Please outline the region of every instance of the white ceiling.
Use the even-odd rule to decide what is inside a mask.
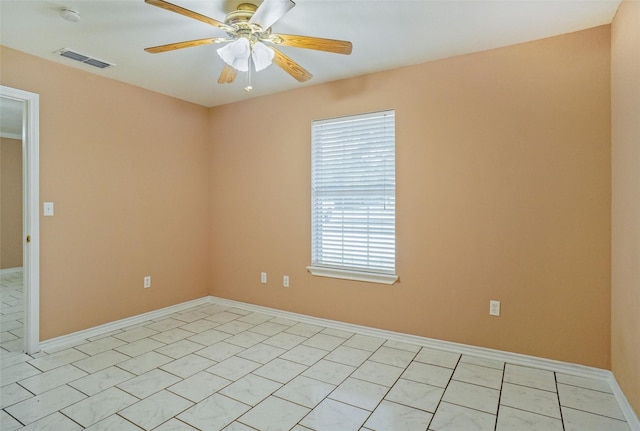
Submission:
[[[209,107],[315,84],[548,37],[610,23],[621,0],[466,0],[297,0],[297,6],[272,27],[275,32],[348,40],[353,42],[353,54],[348,56],[288,47],[279,48],[315,76],[302,85],[275,65],[253,75],[254,92],[244,92],[244,74],[240,73],[234,84],[219,85],[216,80],[224,64],[215,51],[221,45],[207,45],[151,55],[142,50],[147,47],[194,39],[226,36],[222,30],[192,19],[147,4],[141,0],[0,0],[0,44],[93,73]],[[169,0],[171,2],[221,21],[240,1],[206,0]],[[54,53],[64,47],[116,64],[113,68],[102,70],[58,56]],[[82,20],[76,23],[63,20],[58,12],[64,6],[80,11]]]

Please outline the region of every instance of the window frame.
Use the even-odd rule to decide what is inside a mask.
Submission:
[[[396,272],[396,208],[395,204],[396,194],[396,152],[395,109],[311,121],[311,130],[311,265],[306,268],[312,275],[318,276],[393,285],[398,279]],[[391,214],[393,219],[391,223],[384,221],[381,226],[373,227],[368,221],[360,226],[364,226],[364,234],[360,229],[353,231],[346,229],[344,221],[339,228],[341,233],[356,233],[367,237],[360,245],[368,244],[374,232],[382,226],[384,231],[382,235],[387,243],[389,242],[389,233],[392,233],[392,246],[385,245],[385,257],[380,259],[380,265],[371,267],[371,261],[368,256],[365,260],[368,267],[343,265],[323,262],[316,256],[319,247],[316,243],[318,233],[316,211],[321,204],[316,205],[316,196],[317,164],[321,162],[316,154],[317,146],[322,145],[318,130],[325,126],[330,127],[360,120],[370,121],[379,117],[381,121],[373,127],[383,127],[385,131],[381,140],[363,140],[363,147],[346,136],[339,142],[359,149],[348,152],[347,164],[357,161],[358,156],[367,155],[367,151],[383,150],[383,167],[377,171],[373,168],[365,173],[364,179],[370,179],[382,172],[384,195],[377,195],[377,204],[390,202],[392,206]],[[389,211],[386,206],[382,211],[371,206],[358,214],[363,215],[371,211],[389,217]],[[350,133],[355,131],[357,137],[362,139],[370,125],[362,127],[347,128]],[[369,186],[368,192],[379,193],[380,183],[375,183]],[[392,182],[392,195],[388,196],[387,183]],[[348,195],[361,200],[366,193]],[[347,212],[348,205],[344,204],[340,211]],[[386,164],[392,161],[392,168]],[[391,137],[386,135],[392,131]],[[391,149],[391,157],[387,156]],[[387,255],[392,255],[392,260]],[[327,176],[321,178],[327,180]],[[345,260],[349,260],[348,254]],[[321,214],[326,214],[321,210]]]

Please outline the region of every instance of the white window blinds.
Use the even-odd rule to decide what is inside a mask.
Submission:
[[[358,272],[388,274],[395,274],[395,111],[387,111],[312,122],[312,267],[330,268]]]

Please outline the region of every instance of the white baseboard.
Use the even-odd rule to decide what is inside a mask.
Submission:
[[[185,302],[153,311],[126,318],[83,330],[46,340],[40,343],[40,350],[50,353],[50,352],[77,345],[85,342],[90,338],[96,337],[110,332],[151,320],[157,319],[174,313],[211,302],[210,297],[205,297]]]
[[[23,269],[23,267],[11,267],[13,268],[8,268],[0,269],[0,276],[4,275],[13,274],[11,273],[21,272]]]
[[[326,327],[408,343],[436,349],[506,362],[512,364],[554,371],[575,376],[602,380],[608,384],[629,426],[631,431],[640,431],[640,421],[625,396],[611,371],[603,369],[532,356],[468,345],[390,331],[314,317],[231,300],[210,296],[210,302],[273,315],[280,317]]]
[[[96,337],[109,332],[163,317],[190,308],[211,303],[252,311],[330,328],[443,350],[457,353],[506,362],[512,364],[544,369],[582,377],[602,380],[608,384],[622,411],[631,431],[640,431],[640,421],[625,396],[611,371],[603,369],[526,355],[422,337],[304,315],[212,296],[202,298],[134,316],[40,342],[40,348],[45,351],[55,351],[85,342],[89,338]]]

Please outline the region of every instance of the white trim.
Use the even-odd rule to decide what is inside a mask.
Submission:
[[[357,271],[353,271],[349,270],[323,267],[309,266],[306,268],[312,275],[317,276],[334,278],[350,280],[376,283],[392,285],[398,280],[398,276],[394,274],[387,274],[371,272]]]
[[[18,272],[21,272],[23,269],[23,267],[11,267],[13,268],[8,268],[0,269],[0,276]]]
[[[62,348],[71,347],[85,342],[90,338],[99,336],[103,334],[130,326],[139,324],[149,320],[155,320],[180,311],[201,305],[211,303],[210,297],[205,297],[185,302],[171,306],[122,319],[65,335],[49,339],[40,343],[41,349],[46,352],[59,350]]]
[[[54,351],[83,343],[89,338],[98,336],[109,332],[163,317],[182,310],[211,303],[263,313],[283,318],[345,331],[413,344],[426,347],[501,361],[512,364],[540,368],[586,378],[598,379],[608,384],[620,408],[631,431],[640,431],[640,422],[621,389],[611,371],[587,366],[520,354],[428,338],[320,318],[212,296],[205,297],[91,328],[45,341],[41,345],[43,351]]]
[[[39,98],[38,94],[0,85],[0,96],[25,102],[22,143],[23,147],[23,239],[25,245],[23,249],[23,265],[25,269],[23,276],[23,280],[25,304],[24,332],[25,352],[31,354],[39,351]],[[26,242],[26,236],[30,236],[30,243]]]

